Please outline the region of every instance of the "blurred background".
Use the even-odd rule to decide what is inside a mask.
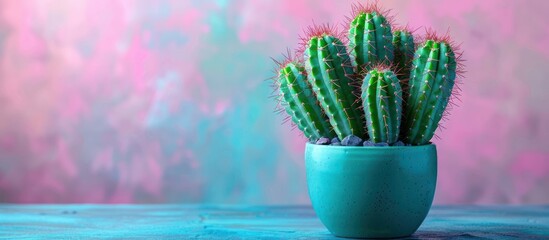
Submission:
[[[269,57],[279,58],[287,47],[296,48],[299,35],[311,22],[341,24],[355,1],[307,0],[116,1],[30,0],[22,1],[0,0],[0,202],[33,203],[228,203],[251,204],[308,204],[303,154],[306,139],[288,125],[281,125],[283,117],[272,112],[276,104],[270,99],[271,89],[266,79],[272,76],[273,64]],[[463,46],[467,66],[460,106],[455,109],[436,143],[439,151],[439,174],[435,204],[532,204],[549,203],[549,49],[549,0],[452,1],[426,0],[387,1],[381,4],[397,13],[396,22],[415,28],[429,26],[444,33],[449,27],[452,38]]]

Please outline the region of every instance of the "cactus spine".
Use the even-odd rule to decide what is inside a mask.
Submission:
[[[309,81],[324,111],[328,116],[329,120],[337,135],[341,139],[349,135],[364,136],[364,122],[363,117],[359,109],[355,104],[360,105],[354,93],[353,80],[354,71],[345,45],[336,37],[327,30],[321,28],[314,30],[318,32],[312,35],[305,44],[304,58]]]
[[[311,88],[308,82],[307,82],[305,70],[301,63],[289,62],[282,66],[279,72],[278,79],[280,86],[280,93],[285,102],[285,109],[299,129],[303,132],[306,137],[312,140],[316,140],[322,137],[331,137],[335,136],[326,117],[323,113],[314,96]]]
[[[377,67],[372,70],[365,76],[362,87],[362,98],[364,110],[366,113],[366,118],[368,133],[370,137],[370,141],[377,143],[384,142],[391,144],[398,141],[402,110],[402,93],[399,81],[395,74],[387,67]]]
[[[386,17],[383,15],[376,9],[370,6],[365,7],[360,5],[355,7],[356,15],[350,24],[349,33],[349,43],[350,53],[353,57],[353,66],[357,67],[358,72],[361,72],[374,64],[384,63],[388,65],[392,63],[394,56],[394,51],[392,42],[393,36],[391,30],[391,26]]]
[[[405,135],[405,141],[414,145],[418,145],[427,144],[433,136],[450,98],[456,77],[456,58],[451,46],[446,40],[440,40],[436,37],[433,39],[429,39],[421,46],[417,50],[415,54],[410,81],[410,91],[407,98],[406,115],[406,123],[404,127],[407,131]]]

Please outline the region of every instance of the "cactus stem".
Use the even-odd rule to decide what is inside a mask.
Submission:
[[[358,109],[352,105],[357,102],[355,93],[354,72],[345,44],[340,40],[339,36],[344,36],[327,25],[313,26],[308,29],[308,36],[302,44],[304,54],[306,69],[309,77],[309,81],[315,91],[317,97],[320,101],[322,107],[329,117],[331,124],[339,138],[342,139],[349,135],[355,135],[363,138],[364,133],[362,127],[364,122]]]
[[[386,66],[381,65],[373,67],[365,77],[363,82],[362,89],[363,109],[367,112],[366,117],[367,123],[366,125],[371,141],[376,142],[385,142],[391,144],[398,140],[400,125],[400,115],[402,104],[402,93],[399,81],[394,73]]]
[[[277,87],[279,94],[277,107],[283,108],[288,115],[284,119],[283,123],[292,120],[292,129],[299,128],[308,139],[315,140],[324,137],[331,137],[335,135],[329,125],[328,120],[316,101],[313,91],[306,79],[306,73],[301,59],[294,57],[288,50],[288,54],[284,56],[284,61],[275,61],[278,70],[278,74],[273,85]]]
[[[380,8],[376,1],[368,3],[364,5],[360,3],[353,5],[351,17],[347,17],[349,29],[348,35],[349,39],[349,49],[352,60],[352,64],[356,69],[357,73],[362,73],[378,63],[392,64],[394,56],[394,48],[392,42],[392,33],[391,29],[392,23],[392,16],[390,16],[390,11],[386,11]]]
[[[428,31],[426,40],[418,49],[415,54],[410,82],[410,88],[407,101],[405,118],[407,133],[403,134],[405,137],[405,141],[415,145],[420,145],[428,143],[435,133],[440,121],[443,120],[448,105],[452,106],[452,93],[455,93],[456,78],[462,74],[461,54],[450,40],[449,36],[440,36],[431,31]]]

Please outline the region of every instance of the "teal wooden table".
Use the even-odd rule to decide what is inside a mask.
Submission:
[[[0,204],[0,238],[7,239],[81,239],[85,238],[150,239],[272,239],[335,239],[320,223],[311,207],[307,206],[253,206],[207,205],[22,205]],[[410,239],[549,239],[549,206],[436,206],[431,209],[428,217],[418,231]]]

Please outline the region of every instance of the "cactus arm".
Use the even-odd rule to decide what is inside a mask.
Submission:
[[[436,79],[440,84],[438,89],[433,89],[431,95],[433,107],[428,109],[428,111],[424,114],[430,119],[425,127],[424,135],[419,142],[428,142],[432,138],[447,105],[453,88],[455,77],[455,67],[456,69],[455,60],[452,65],[449,60],[452,59],[453,53],[449,53],[450,49],[446,43],[440,43],[440,57]],[[454,72],[453,76],[449,75],[450,72]]]
[[[413,83],[419,85],[419,89],[418,94],[419,96],[414,108],[417,112],[413,113],[412,122],[412,129],[410,133],[410,138],[413,142],[417,142],[419,138],[424,137],[420,135],[425,135],[424,128],[425,124],[423,123],[424,119],[424,113],[428,107],[431,107],[432,102],[430,98],[429,98],[431,94],[433,89],[437,89],[439,84],[435,81],[437,70],[438,65],[436,60],[439,54],[439,43],[434,43],[432,48],[429,54],[429,57],[425,65],[425,70],[423,71],[423,75],[419,82],[415,82]]]
[[[343,110],[347,118],[349,119],[351,127],[351,131],[354,135],[362,137],[364,131],[361,131],[363,123],[363,118],[361,113],[357,108],[360,104],[357,100],[355,93],[354,95],[355,90],[352,86],[354,80],[350,77],[355,74],[350,62],[350,58],[347,52],[347,48],[339,39],[331,37],[324,37],[326,42],[333,45],[335,48],[328,48],[331,56],[334,56],[332,63],[335,68],[340,70],[333,72],[337,74],[336,79],[340,80],[335,85],[341,88],[334,92],[347,103]]]
[[[408,96],[406,96],[407,101],[406,102],[404,119],[405,123],[402,129],[405,140],[409,143],[411,143],[409,134],[410,135],[413,130],[412,127],[415,122],[414,117],[416,117],[420,109],[417,109],[417,106],[420,95],[421,87],[421,77],[424,76],[426,65],[433,42],[428,40],[424,45],[418,48],[415,54],[413,62],[412,72],[410,78],[409,85],[409,89]]]
[[[437,46],[436,50],[431,52],[440,60],[436,63],[438,68],[436,70],[432,88],[427,96],[425,103],[427,106],[423,109],[424,111],[421,116],[427,119],[422,119],[422,123],[420,126],[420,132],[423,133],[419,139],[420,142],[429,141],[434,133],[437,123],[434,123],[434,119],[438,113],[442,114],[441,108],[443,109],[441,106],[444,101],[442,101],[443,88],[444,80],[447,76],[448,71],[447,64],[446,49],[445,44],[434,44]],[[431,132],[428,130],[431,129]]]
[[[398,72],[397,77],[401,80],[407,80],[410,76],[410,70],[412,62],[414,55],[414,38],[412,34],[408,31],[404,30],[396,30],[393,34],[394,58],[394,64]],[[401,81],[401,84],[406,82],[405,81]],[[403,90],[407,87],[402,86]]]
[[[370,61],[376,58],[375,45],[376,40],[375,33],[375,27],[373,21],[373,15],[368,13],[361,13],[351,22],[351,26],[349,30],[350,41],[349,44],[351,53],[354,57],[353,66],[357,66],[359,70],[362,69],[363,65],[368,65]]]
[[[325,36],[313,37],[308,41],[307,47],[304,53],[305,57],[306,68],[309,76],[308,80],[311,84],[322,107],[328,116],[331,124],[339,138],[342,139],[349,135],[364,136],[363,125],[362,117],[357,108],[353,106],[356,102],[356,98],[351,87],[352,80],[349,76],[355,73],[350,63],[350,59],[345,46],[340,40],[333,36],[329,35],[323,35]]]
[[[349,47],[351,54],[354,58],[352,62],[354,67],[360,66],[367,62],[369,58],[368,49],[362,44],[356,44],[365,42],[369,43],[371,40],[371,34],[365,33],[365,29],[373,29],[373,24],[367,21],[364,21],[364,18],[366,18],[366,14],[360,14],[351,22],[351,26],[349,30]],[[365,27],[360,25],[362,25],[366,23],[370,26]]]
[[[342,136],[349,132],[343,133],[344,129],[349,129],[349,122],[345,118],[345,114],[341,111],[342,107],[338,107],[339,103],[336,99],[336,94],[334,90],[335,88],[333,79],[335,78],[333,70],[327,71],[331,65],[327,62],[331,60],[326,58],[328,54],[321,50],[326,47],[321,45],[323,42],[321,38],[312,38],[309,42],[309,47],[307,48],[305,53],[306,57],[306,64],[310,82],[323,108],[328,116],[336,134],[342,139]],[[335,102],[337,104],[331,104]]]
[[[367,114],[366,114],[368,133],[372,141],[377,143],[384,142],[391,144],[398,140],[400,124],[400,120],[402,99],[399,81],[393,72],[389,70],[383,70],[373,69],[365,77],[362,87],[362,92],[363,106]]]
[[[353,66],[357,66],[357,71],[360,72],[365,69],[365,67],[378,63],[390,64],[393,60],[394,56],[394,51],[392,41],[392,36],[391,27],[385,16],[382,15],[376,12],[364,12],[357,15],[351,22],[349,29],[349,45],[351,54],[353,57]]]
[[[376,43],[376,52],[377,60],[381,63],[387,64],[391,64],[394,58],[394,52],[392,42],[392,38],[393,38],[390,25],[384,16],[380,15],[379,13],[375,13],[373,19],[375,27]]]
[[[410,143],[416,145],[426,144],[432,138],[444,111],[448,103],[454,84],[456,68],[455,57],[449,45],[444,42],[438,42],[431,40],[427,40],[425,44],[416,53],[413,65],[414,69],[411,75],[410,83],[411,90],[408,98],[406,128],[409,130],[406,135],[405,140]]]
[[[322,137],[333,137],[334,134],[326,118],[321,109],[317,104],[311,88],[306,79],[305,70],[303,66],[290,62],[279,71],[280,92],[286,104],[286,108],[285,109],[299,129],[303,132],[306,137],[312,140],[316,140]]]

